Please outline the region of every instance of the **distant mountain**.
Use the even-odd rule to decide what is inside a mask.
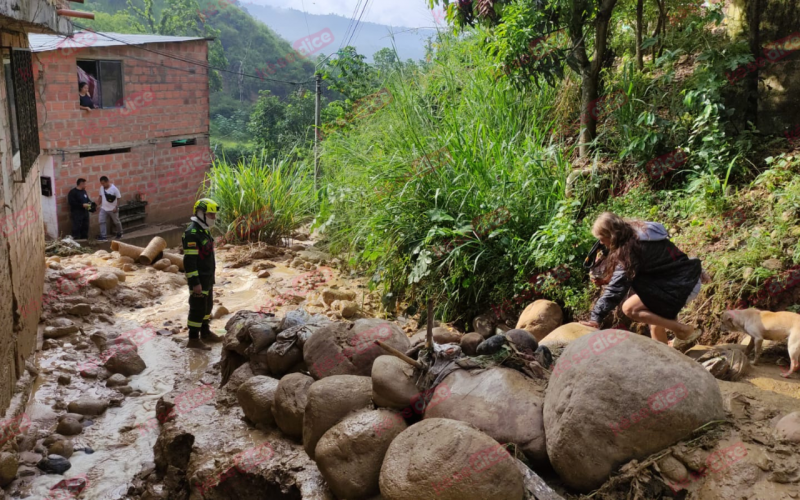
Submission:
[[[261,21],[297,48],[309,36],[325,30],[331,30],[333,41],[315,52],[327,55],[337,50],[340,46],[351,22],[351,18],[335,15],[325,15],[305,14],[299,10],[261,5],[245,2],[239,2],[240,7],[246,10],[255,18]],[[401,60],[411,59],[416,61],[424,59],[426,40],[436,32],[432,29],[410,29],[405,27],[395,27],[362,21],[351,41],[347,45],[355,46],[359,54],[367,56],[369,62],[372,62],[372,55],[382,48],[393,48],[391,33],[394,32],[394,44]]]

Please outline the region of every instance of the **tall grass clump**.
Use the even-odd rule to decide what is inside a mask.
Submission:
[[[461,39],[442,34],[435,59],[422,73],[400,74],[385,84],[394,99],[374,114],[360,118],[347,133],[332,133],[324,139],[322,159],[326,194],[318,221],[330,240],[332,250],[350,255],[350,264],[370,272],[372,285],[392,294],[389,298],[421,303],[430,298],[437,304],[437,317],[449,320],[470,318],[493,303],[499,303],[544,268],[531,257],[538,230],[555,216],[564,197],[570,151],[553,142],[551,108],[556,92],[549,86],[525,93],[496,78],[497,70],[479,49],[479,37]]]
[[[248,161],[240,159],[237,165],[231,164],[222,159],[215,160],[212,170],[207,174],[204,194],[221,204],[221,210],[218,216],[218,227],[225,232],[224,239],[229,242],[259,241],[275,243],[288,236],[301,225],[312,220],[318,207],[314,185],[313,168],[302,162],[290,163],[283,161],[269,163],[264,155],[252,155]]]

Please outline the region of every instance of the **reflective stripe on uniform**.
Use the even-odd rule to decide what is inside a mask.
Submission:
[[[184,249],[184,255],[199,255],[199,250],[197,249]]]
[[[204,295],[208,295],[209,293],[209,291],[205,291],[205,290],[201,293]]]
[[[209,315],[204,316],[204,320],[210,320],[210,315],[211,317],[210,313]]]
[[[198,323],[198,322],[187,321],[187,325],[190,327],[202,328],[202,322]]]
[[[187,278],[193,277],[195,276],[199,276],[199,271],[191,271],[193,272],[189,272],[185,273]]]

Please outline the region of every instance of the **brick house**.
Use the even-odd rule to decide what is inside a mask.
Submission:
[[[87,189],[93,202],[99,198],[100,177],[105,174],[122,192],[120,215],[126,232],[143,224],[166,223],[188,219],[203,179],[211,164],[209,141],[209,95],[207,38],[120,34],[83,31],[71,38],[49,35],[31,35],[29,39],[34,56],[34,78],[36,82],[41,144],[44,155],[41,176],[51,186],[52,195],[42,194],[42,209],[47,235],[53,237],[70,235],[71,229],[67,196],[79,177],[87,179]],[[97,108],[89,111],[79,109],[78,80],[90,82],[90,94]],[[90,239],[99,235],[98,216],[91,214]]]
[[[28,33],[60,33],[68,36],[72,31],[72,23],[61,14],[73,14],[65,0],[0,0],[0,52],[2,59],[0,66],[0,202],[0,327],[0,413],[9,408],[16,384],[24,373],[25,360],[35,350],[41,309],[36,307],[26,314],[21,313],[22,304],[41,302],[44,280],[44,235],[41,218],[39,173],[42,169],[34,88],[32,80],[31,53],[28,47]]]

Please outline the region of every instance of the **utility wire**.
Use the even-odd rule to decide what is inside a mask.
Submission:
[[[112,37],[105,33],[97,32],[73,22],[73,24],[79,28],[118,42],[124,45],[160,55],[163,57],[179,61],[212,70],[233,74],[238,76],[242,75],[246,77],[286,84],[297,85],[301,85],[314,80],[312,79],[299,82],[282,80],[232,71],[227,69],[215,67],[198,60],[181,58],[168,53],[165,53],[142,46],[144,45],[131,44],[119,39]],[[171,68],[175,70],[180,68]]]

